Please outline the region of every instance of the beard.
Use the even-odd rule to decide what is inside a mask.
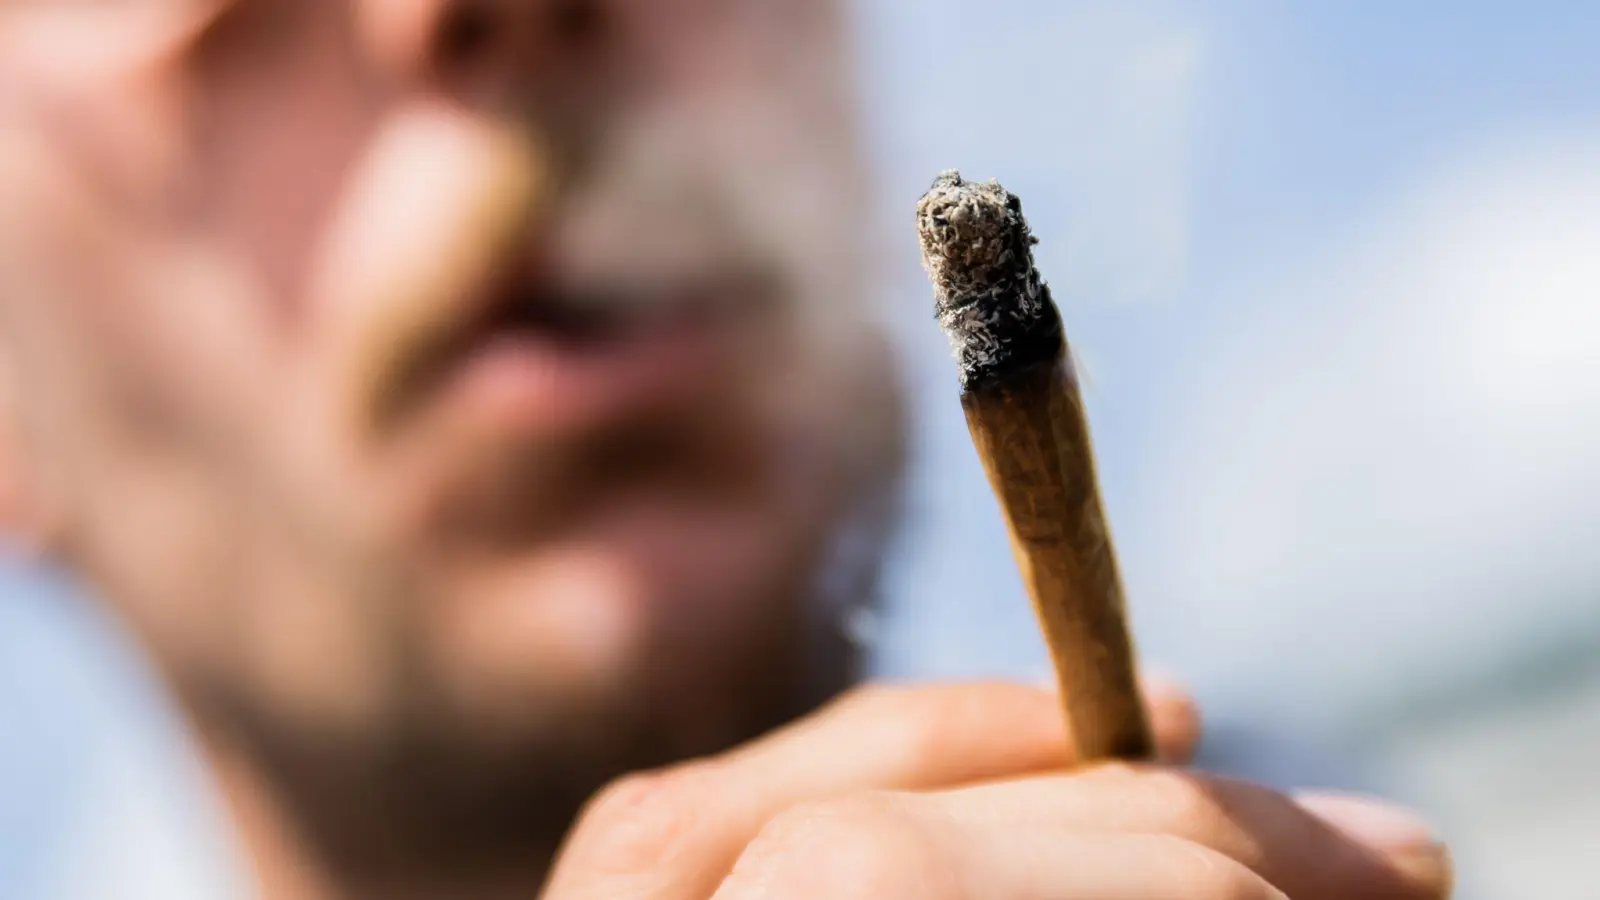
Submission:
[[[383,716],[329,726],[297,716],[236,679],[208,678],[184,696],[211,750],[238,757],[264,781],[324,865],[347,881],[392,896],[396,886],[450,885],[544,871],[585,802],[607,783],[623,775],[714,754],[755,738],[820,706],[859,680],[864,651],[849,632],[848,621],[857,611],[875,608],[880,561],[898,506],[898,480],[889,477],[854,495],[848,509],[817,525],[744,604],[763,613],[724,654],[688,658],[668,640],[641,659],[633,677],[576,697],[532,684],[520,703],[489,718],[450,689],[421,618],[399,617],[388,626],[393,700]],[[392,610],[419,609],[432,598],[398,595],[393,581],[365,602]]]
[[[780,449],[763,443],[737,451],[729,434],[695,437],[695,420],[678,416],[632,422],[555,454],[543,446],[520,462],[510,457],[474,503],[468,495],[433,534],[413,535],[410,552],[388,548],[353,551],[335,526],[321,528],[257,498],[277,558],[246,567],[253,571],[315,569],[310,588],[237,584],[242,608],[262,609],[299,594],[299,604],[361,610],[342,629],[361,635],[355,680],[381,684],[381,700],[351,716],[288,701],[261,677],[225,658],[185,672],[179,690],[211,747],[241,758],[270,789],[324,864],[352,883],[376,883],[373,893],[393,897],[395,883],[456,885],[496,870],[516,872],[548,864],[584,803],[605,784],[623,775],[720,752],[810,712],[859,680],[864,653],[847,628],[856,613],[876,607],[879,568],[899,513],[905,432],[899,392],[884,354],[856,353],[853,367],[833,367],[830,375],[855,382],[856,390],[836,393],[803,378],[806,396],[829,398],[827,418],[783,422],[789,432],[830,436],[827,441]],[[653,485],[692,495],[702,504],[741,504],[785,525],[760,531],[769,549],[746,578],[692,582],[678,593],[721,595],[668,598],[647,642],[622,670],[594,683],[575,683],[532,664],[520,679],[462,677],[477,664],[441,651],[437,610],[472,607],[432,565],[447,554],[516,557],[562,541],[561,528],[611,496],[651,491]],[[307,652],[305,666],[322,666],[327,657]],[[705,609],[729,613],[708,626]],[[292,635],[281,621],[263,631]],[[785,489],[759,487],[770,480],[790,483]],[[317,694],[337,694],[338,687],[322,684]],[[806,504],[767,495],[806,496]],[[688,606],[703,615],[673,617]]]

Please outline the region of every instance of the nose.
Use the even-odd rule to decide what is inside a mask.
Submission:
[[[620,85],[619,24],[606,0],[358,0],[358,23],[375,59],[392,76],[413,84],[420,84],[497,111],[544,116],[568,114],[591,108]]]

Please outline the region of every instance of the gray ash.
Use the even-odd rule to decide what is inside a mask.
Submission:
[[[935,315],[951,341],[959,364],[962,387],[969,388],[996,381],[1042,362],[1058,359],[1064,348],[1063,324],[1048,288],[1034,265],[1032,247],[1036,242],[1022,214],[1021,200],[995,182],[967,182],[953,169],[940,175],[918,204],[917,221],[924,265],[935,287]]]

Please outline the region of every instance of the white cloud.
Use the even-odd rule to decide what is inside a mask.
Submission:
[[[1600,136],[1570,136],[1472,155],[1431,175],[1405,197],[1381,210],[1345,246],[1301,261],[1265,281],[1245,338],[1217,345],[1208,377],[1196,379],[1178,401],[1152,497],[1166,518],[1150,557],[1165,562],[1145,588],[1194,620],[1185,642],[1202,654],[1209,645],[1234,648],[1249,664],[1225,677],[1259,679],[1261,671],[1280,673],[1285,686],[1341,681],[1351,702],[1400,689],[1395,677],[1443,677],[1593,607],[1600,578]]]

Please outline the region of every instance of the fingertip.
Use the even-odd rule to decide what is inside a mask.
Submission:
[[[1426,897],[1445,898],[1451,896],[1454,880],[1453,862],[1447,846],[1432,825],[1413,811],[1385,801],[1350,794],[1330,792],[1306,792],[1293,797],[1300,807],[1348,838],[1383,857]]]
[[[1139,674],[1139,685],[1150,703],[1184,703],[1193,704],[1192,696],[1179,677],[1171,671],[1157,667],[1143,667]]]
[[[1177,678],[1161,670],[1147,669],[1140,675],[1141,688],[1154,732],[1160,761],[1177,764],[1187,763],[1192,759],[1202,738],[1203,730],[1202,718],[1198,704],[1194,697]]]

